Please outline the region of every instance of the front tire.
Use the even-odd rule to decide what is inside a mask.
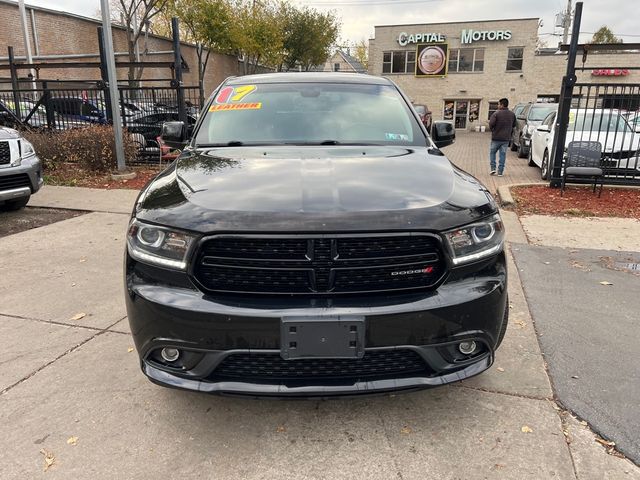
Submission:
[[[502,325],[498,337],[494,350],[497,350],[501,344],[505,336],[508,324],[509,316],[509,299],[507,295],[505,312],[504,312]]]
[[[30,195],[25,197],[24,197],[13,200],[5,201],[4,205],[0,208],[6,211],[16,211],[21,209],[26,206],[30,199]]]
[[[532,157],[532,148],[529,149],[528,160],[528,166],[533,167],[537,166]]]
[[[542,161],[541,168],[541,176],[542,180],[548,180],[549,178],[549,155],[548,150],[545,150]]]
[[[518,158],[524,158],[526,157],[526,153],[524,149],[523,140],[524,139],[520,138],[517,152]]]

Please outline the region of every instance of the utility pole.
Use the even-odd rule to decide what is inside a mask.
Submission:
[[[569,31],[571,25],[572,13],[572,0],[567,0],[567,8],[565,13],[563,16],[563,44],[567,44]]]
[[[104,56],[106,60],[106,68],[108,80],[108,84],[111,107],[113,128],[115,137],[115,144],[118,170],[122,171],[126,169],[123,141],[123,133],[120,109],[119,106],[119,94],[117,86],[117,74],[116,69],[111,24],[111,18],[109,0],[101,0],[101,9],[103,29],[104,47]]]
[[[25,7],[24,0],[19,0],[18,3],[24,40],[25,50],[27,63],[32,65],[33,61],[31,48],[31,44],[28,32],[27,25],[26,11]],[[30,71],[32,80],[35,80],[35,72],[32,68]],[[35,82],[32,81],[32,88],[34,91],[36,87]]]

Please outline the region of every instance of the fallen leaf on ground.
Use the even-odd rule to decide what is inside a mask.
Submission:
[[[574,379],[579,379],[579,376],[575,375],[572,375],[571,378]]]
[[[55,460],[53,453],[48,451],[44,449],[43,448],[40,452],[44,457],[44,466],[43,471],[47,471],[49,467],[50,467],[54,464]]]
[[[500,367],[499,367],[496,369],[500,372],[504,372],[504,368]]]
[[[77,445],[78,437],[74,436],[67,438],[67,444],[72,445]]]
[[[133,352],[134,348],[130,347],[127,349],[128,353],[129,353]]]
[[[602,285],[609,286],[613,285],[613,283],[606,281],[600,281],[602,282],[598,282]]]
[[[278,425],[276,429],[276,432],[281,433],[286,432],[286,427],[282,425]]]
[[[502,469],[506,467],[504,466],[506,465],[497,463],[493,466],[497,469]]]
[[[76,314],[69,320],[75,321],[79,320],[85,317],[87,313],[81,312]]]
[[[524,433],[532,433],[533,431],[529,426],[525,425],[521,427],[521,431]]]
[[[514,322],[522,328],[524,328],[526,326],[526,322],[525,322],[522,320],[518,320]]]
[[[85,258],[81,258],[80,261],[80,263],[83,263],[87,261],[87,259]]]
[[[613,447],[616,445],[615,442],[611,441],[608,441],[598,437],[597,438],[596,436],[595,441],[606,447]]]
[[[401,433],[404,434],[408,434],[412,433],[412,428],[408,426],[405,425],[401,430]]]

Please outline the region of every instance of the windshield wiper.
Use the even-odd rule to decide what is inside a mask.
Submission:
[[[380,144],[373,143],[359,142],[341,142],[337,140],[329,139],[325,140],[316,142],[286,142],[285,145],[310,146],[338,145],[345,146],[380,146]]]

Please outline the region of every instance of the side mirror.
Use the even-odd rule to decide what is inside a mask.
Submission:
[[[440,148],[453,144],[455,141],[455,130],[452,124],[448,122],[444,121],[437,121],[433,123],[431,129],[431,136],[436,146]]]
[[[537,131],[542,132],[550,132],[550,127],[546,125],[539,125],[541,126],[537,127]]]
[[[179,121],[172,121],[170,122],[164,122],[162,126],[161,136],[166,145],[175,149],[180,149],[184,148],[187,142],[186,133],[186,129],[184,123]]]

